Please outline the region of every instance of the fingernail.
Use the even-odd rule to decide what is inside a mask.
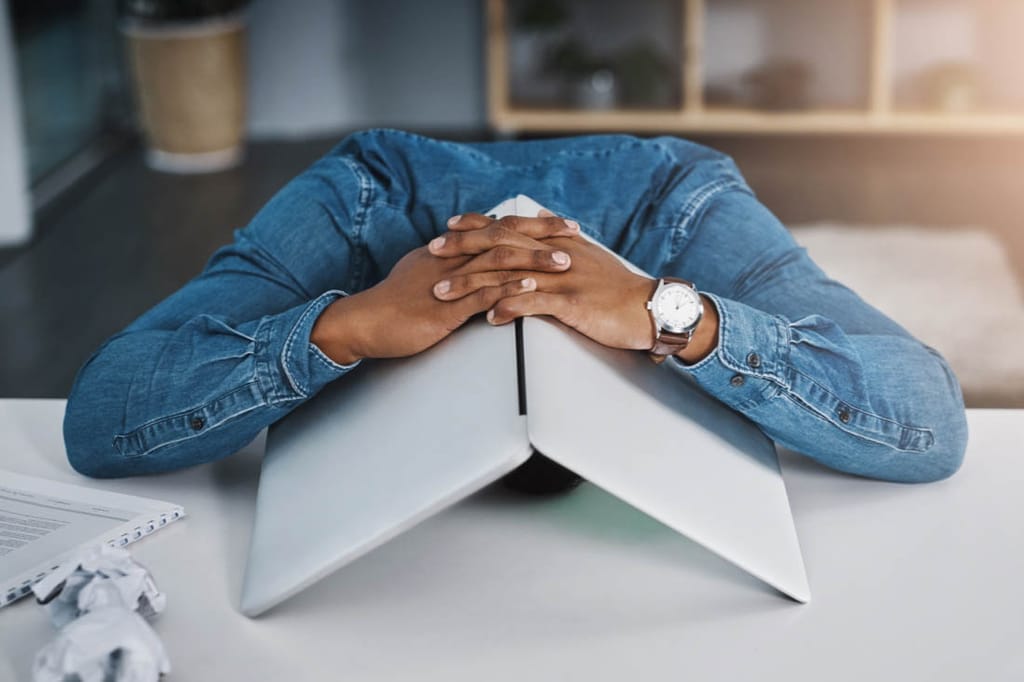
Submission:
[[[570,230],[579,232],[580,228],[579,223],[573,220],[568,219],[564,219],[565,224]]]
[[[435,290],[439,295],[443,295],[448,293],[450,289],[450,282],[447,280],[442,280],[435,285]]]
[[[493,309],[492,309],[487,312],[486,317],[486,318],[489,323],[494,323],[495,313]]]
[[[432,240],[429,245],[430,250],[436,251],[441,249],[444,245],[446,240],[444,236],[440,236]]]
[[[461,214],[453,216],[452,217],[448,219],[447,224],[448,226],[452,226],[456,224],[461,220],[462,216]]]
[[[521,287],[524,289],[533,289],[536,285],[535,279],[531,278],[526,278],[521,281]]]
[[[561,265],[566,265],[569,263],[570,259],[569,255],[566,252],[557,251],[552,254],[552,259],[556,264]]]

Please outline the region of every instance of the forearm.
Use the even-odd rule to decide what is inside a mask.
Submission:
[[[943,359],[909,336],[886,334],[847,334],[837,323],[817,314],[793,321],[712,294],[719,320],[716,350],[691,365],[675,360],[666,364],[693,377],[710,394],[755,421],[775,442],[818,460],[830,467],[870,477],[901,481],[929,481],[947,477],[959,467],[966,443],[965,417],[958,384]]]
[[[69,397],[64,426],[69,463],[82,474],[97,477],[113,477],[165,471],[216,459],[237,451],[259,433],[348,369],[331,361],[310,343],[310,332],[320,312],[340,295],[331,291],[309,303],[260,319],[234,324],[221,317],[200,314],[174,330],[132,328],[108,341],[82,368]]]

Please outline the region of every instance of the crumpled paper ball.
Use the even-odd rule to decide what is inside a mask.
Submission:
[[[33,682],[66,682],[71,679],[80,682],[155,682],[162,675],[170,672],[170,663],[162,642],[150,626],[138,613],[119,606],[105,606],[84,614],[64,626],[53,640],[37,653],[33,666]]]
[[[33,586],[33,591],[40,603],[45,604],[54,626],[59,628],[83,614],[103,606],[121,606],[150,619],[163,610],[166,600],[145,568],[133,559],[127,550],[103,545],[85,551],[69,559]]]
[[[155,682],[160,675],[170,671],[170,664],[162,643],[144,618],[153,618],[165,608],[166,600],[145,568],[133,560],[126,550],[103,545],[86,551],[66,561],[32,587],[38,601],[45,605],[52,622],[60,630],[55,638],[37,654],[33,668],[33,682],[64,682],[68,680],[87,682]]]

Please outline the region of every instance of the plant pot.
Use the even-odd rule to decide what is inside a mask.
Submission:
[[[544,67],[548,55],[562,38],[562,31],[553,29],[546,30],[516,31],[509,36],[509,71],[510,91],[514,100],[519,103],[549,105],[556,104],[560,98],[562,86],[559,80],[546,73]]]
[[[212,172],[237,165],[242,160],[245,119],[245,14],[237,13],[232,15],[163,23],[124,21],[120,27],[126,39],[141,125],[147,144],[147,162],[154,169],[178,173]]]

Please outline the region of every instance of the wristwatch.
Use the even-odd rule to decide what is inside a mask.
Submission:
[[[695,330],[702,318],[704,310],[703,302],[693,283],[677,278],[665,277],[658,280],[656,288],[646,306],[651,315],[655,332],[653,345],[649,352],[652,359],[657,363],[663,362],[667,356],[674,354],[687,347]]]

